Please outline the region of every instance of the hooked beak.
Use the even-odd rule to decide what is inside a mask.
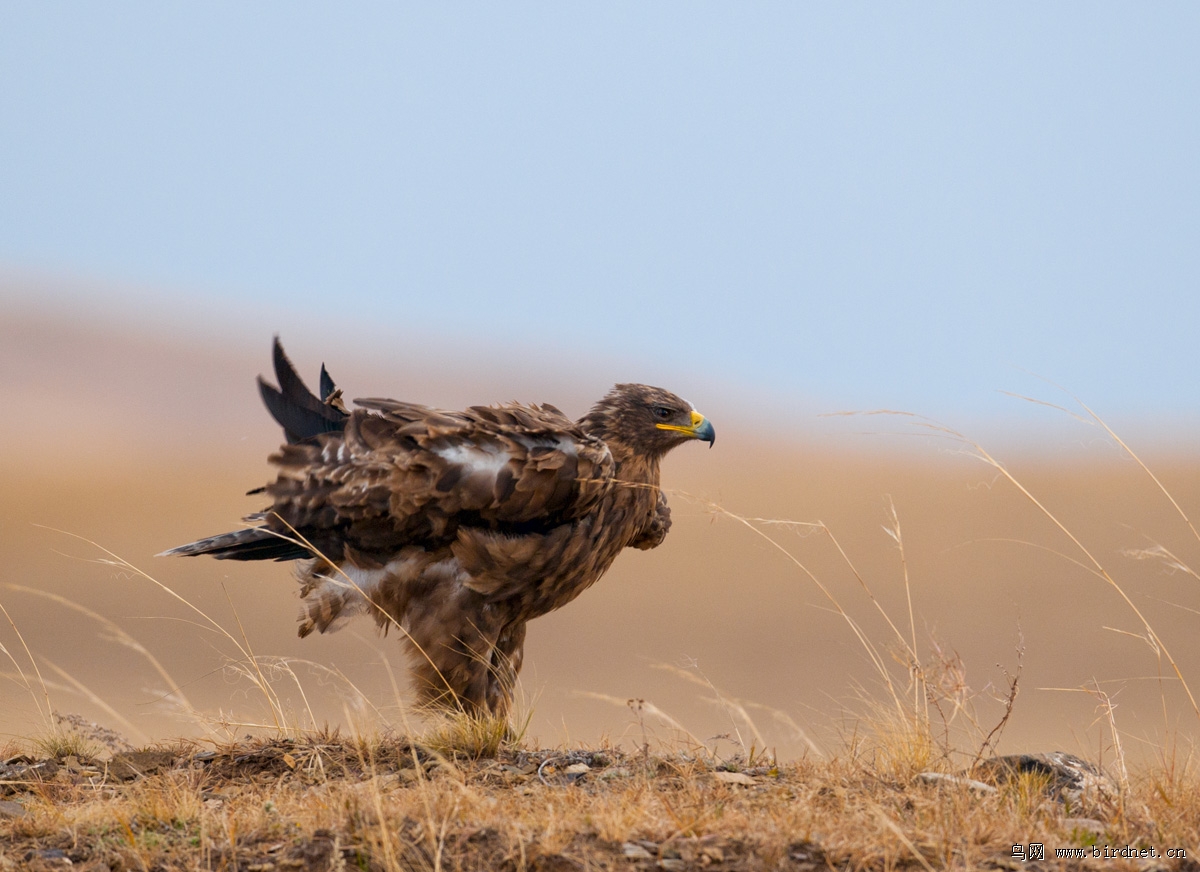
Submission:
[[[689,426],[683,426],[667,424],[656,424],[656,428],[680,432],[693,438],[708,442],[711,448],[715,441],[715,431],[711,423],[701,414],[693,410],[691,414],[691,422]]]

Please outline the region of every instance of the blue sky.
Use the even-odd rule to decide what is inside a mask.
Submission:
[[[1061,382],[1105,414],[1196,424],[1200,400],[1195,351],[1200,298],[1200,6],[1193,4],[645,4],[264,4],[4,4],[0,20],[0,270],[64,277],[58,304],[80,312],[131,285],[181,322],[245,303],[249,328],[274,333],[273,313],[447,348],[519,348],[548,363],[562,355],[685,368],[696,378],[757,387],[817,411],[886,406],[943,416],[1027,414],[996,389],[1038,390],[1022,369]]]

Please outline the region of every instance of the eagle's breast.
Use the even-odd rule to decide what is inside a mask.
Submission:
[[[602,576],[624,548],[632,544],[652,522],[660,498],[656,483],[616,480],[587,516],[557,526],[545,533],[514,535],[476,527],[461,527],[451,550],[465,576],[467,585],[493,602],[504,601],[511,606],[514,619],[527,620],[558,608],[573,600]]]

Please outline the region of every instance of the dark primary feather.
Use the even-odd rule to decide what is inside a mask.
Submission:
[[[328,402],[336,389],[335,383],[327,371],[325,365],[322,363],[320,375],[320,399],[324,402]]]
[[[289,445],[314,437],[321,433],[336,432],[342,430],[347,413],[329,400],[334,397],[336,389],[323,364],[321,374],[321,400],[312,394],[297,373],[276,337],[273,348],[274,368],[279,385],[278,389],[265,382],[260,376],[257,380],[263,401],[274,418],[283,428]]]

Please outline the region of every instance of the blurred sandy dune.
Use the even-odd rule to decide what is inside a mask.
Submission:
[[[530,732],[546,744],[611,737],[632,745],[642,730],[620,700],[646,698],[703,739],[745,728],[709,701],[714,692],[657,665],[677,666],[726,695],[784,712],[824,747],[835,747],[846,709],[862,711],[856,693],[881,696],[879,682],[858,641],[811,578],[767,539],[710,506],[753,518],[822,521],[904,635],[910,635],[899,550],[884,529],[893,503],[900,519],[921,651],[931,636],[960,655],[989,727],[1001,710],[986,698],[1025,648],[1021,692],[1003,742],[1008,750],[1055,747],[1095,756],[1110,742],[1091,695],[1061,690],[1096,680],[1114,697],[1129,752],[1150,754],[1166,728],[1197,736],[1197,716],[1146,645],[1137,618],[1108,584],[1079,565],[1084,555],[996,471],[939,443],[842,437],[772,432],[772,418],[721,420],[722,397],[707,398],[687,392],[716,422],[719,438],[712,452],[686,445],[665,462],[675,527],[655,552],[627,552],[603,581],[569,607],[532,624],[523,687],[536,701]],[[199,710],[250,722],[267,717],[258,698],[221,669],[233,646],[151,582],[94,561],[98,549],[52,528],[87,538],[150,573],[237,634],[239,622],[255,652],[336,666],[394,720],[400,720],[384,659],[400,667],[399,645],[363,622],[330,637],[295,638],[296,595],[288,566],[153,558],[167,547],[231,528],[260,503],[243,492],[267,480],[266,456],[279,442],[278,432],[259,403],[252,376],[269,370],[269,335],[255,349],[172,335],[138,335],[46,317],[14,315],[0,321],[0,389],[7,418],[0,436],[0,582],[49,592],[108,617],[153,652]],[[1168,645],[1187,678],[1200,690],[1200,601],[1196,578],[1120,554],[1160,543],[1188,564],[1200,565],[1200,543],[1143,472],[1117,450],[1082,450],[1065,460],[1058,451],[1003,459],[1011,470],[1111,570]],[[201,730],[165,699],[168,688],[139,654],[113,642],[99,623],[53,601],[6,587],[0,597],[51,684],[53,705],[155,740]],[[540,380],[518,371],[508,388],[497,368],[465,385],[472,366],[419,375],[421,394],[413,393],[415,357],[393,381],[347,342],[288,348],[304,374],[313,377],[322,357],[350,396],[386,394],[446,405],[515,398],[552,401],[575,416],[610,382],[602,371],[572,382]],[[811,528],[759,525],[835,595],[887,655],[896,640],[828,535]],[[1146,458],[1186,512],[1200,512],[1200,464],[1160,454]],[[13,680],[0,683],[0,732],[27,735],[41,728],[34,697]],[[349,698],[334,679],[301,669],[308,701],[319,720],[343,721]],[[800,752],[804,744],[766,710],[751,710],[766,740],[786,755]],[[29,673],[13,629],[4,622],[0,640]],[[87,693],[115,709],[129,723],[120,723]]]

